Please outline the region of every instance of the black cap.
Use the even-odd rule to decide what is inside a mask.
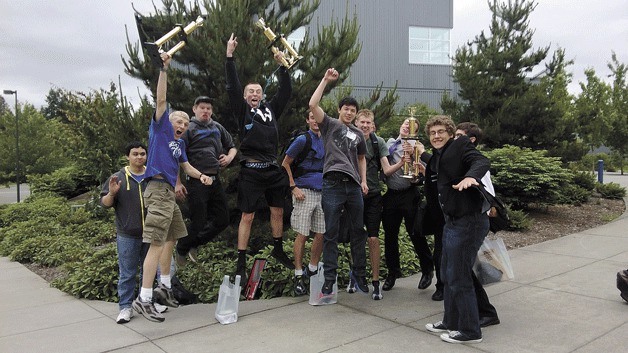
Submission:
[[[200,96],[196,98],[194,102],[194,105],[196,105],[200,103],[208,103],[213,105],[212,100],[210,97],[206,96]]]

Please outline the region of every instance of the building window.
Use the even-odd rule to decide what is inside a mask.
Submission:
[[[410,25],[409,30],[409,64],[429,64],[450,65],[450,30],[441,28],[415,27]]]

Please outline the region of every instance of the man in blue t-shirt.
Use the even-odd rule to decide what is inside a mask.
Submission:
[[[317,273],[323,245],[323,234],[325,230],[324,215],[321,204],[322,192],[323,167],[325,152],[318,125],[311,111],[306,120],[310,130],[295,139],[286,152],[282,164],[288,175],[292,197],[293,209],[291,216],[291,226],[297,233],[294,243],[295,286],[294,292],[297,296],[307,294],[307,289],[304,279],[304,273],[307,278]],[[311,232],[314,236],[308,266],[304,268],[302,262],[306,239]],[[307,146],[308,138],[311,143],[304,160],[297,160]]]
[[[149,141],[148,160],[144,178],[150,178],[144,194],[144,204],[147,210],[142,237],[144,242],[150,245],[143,264],[142,283],[139,296],[133,303],[133,308],[149,320],[161,322],[166,319],[157,311],[153,303],[153,293],[157,302],[176,308],[179,304],[174,297],[171,287],[170,269],[173,250],[177,239],[187,236],[187,232],[180,209],[176,203],[174,189],[180,165],[189,177],[198,178],[204,185],[212,184],[212,179],[191,166],[185,153],[185,144],[181,138],[188,128],[189,120],[187,113],[180,111],[168,112],[166,99],[167,83],[167,71],[171,59],[169,54],[162,53],[163,66],[160,70],[156,93],[156,110],[149,127]],[[153,291],[153,282],[159,265],[161,269],[160,285]]]

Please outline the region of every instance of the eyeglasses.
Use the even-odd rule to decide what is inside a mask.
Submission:
[[[447,134],[447,130],[443,129],[438,129],[440,130],[433,131],[433,130],[428,132],[430,136],[443,135]]]

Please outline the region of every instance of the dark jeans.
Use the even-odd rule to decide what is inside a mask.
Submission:
[[[346,210],[348,218],[350,222],[350,235],[351,257],[353,261],[352,269],[357,277],[366,277],[366,238],[363,231],[359,231],[363,226],[363,199],[360,185],[351,179],[338,180],[327,178],[323,178],[322,201],[322,206],[324,214],[326,231],[324,236],[323,253],[324,271],[325,279],[335,281],[337,275],[338,259],[338,236],[340,228],[340,219],[342,208]]]
[[[441,261],[441,276],[444,286],[444,314],[443,323],[450,330],[456,330],[473,339],[482,337],[479,322],[478,308],[473,279],[472,268],[479,249],[489,229],[489,222],[488,217],[485,213],[468,215],[454,219],[445,215],[446,223],[443,230],[443,251]]]
[[[198,247],[207,243],[213,239],[229,225],[229,213],[227,203],[226,195],[218,177],[209,186],[203,185],[198,179],[190,179],[186,186],[188,193],[188,203],[190,223],[188,227],[188,236],[178,240],[177,247],[177,252],[182,255],[187,254],[191,248]]]
[[[384,243],[386,264],[389,272],[388,276],[393,275],[397,277],[401,277],[401,272],[399,256],[399,246],[398,239],[400,226],[403,220],[407,232],[413,245],[423,273],[433,271],[434,265],[432,254],[426,239],[423,235],[414,232],[415,226],[417,208],[420,201],[420,192],[414,187],[410,188],[402,191],[397,191],[389,189],[383,197],[382,223],[385,234]]]

